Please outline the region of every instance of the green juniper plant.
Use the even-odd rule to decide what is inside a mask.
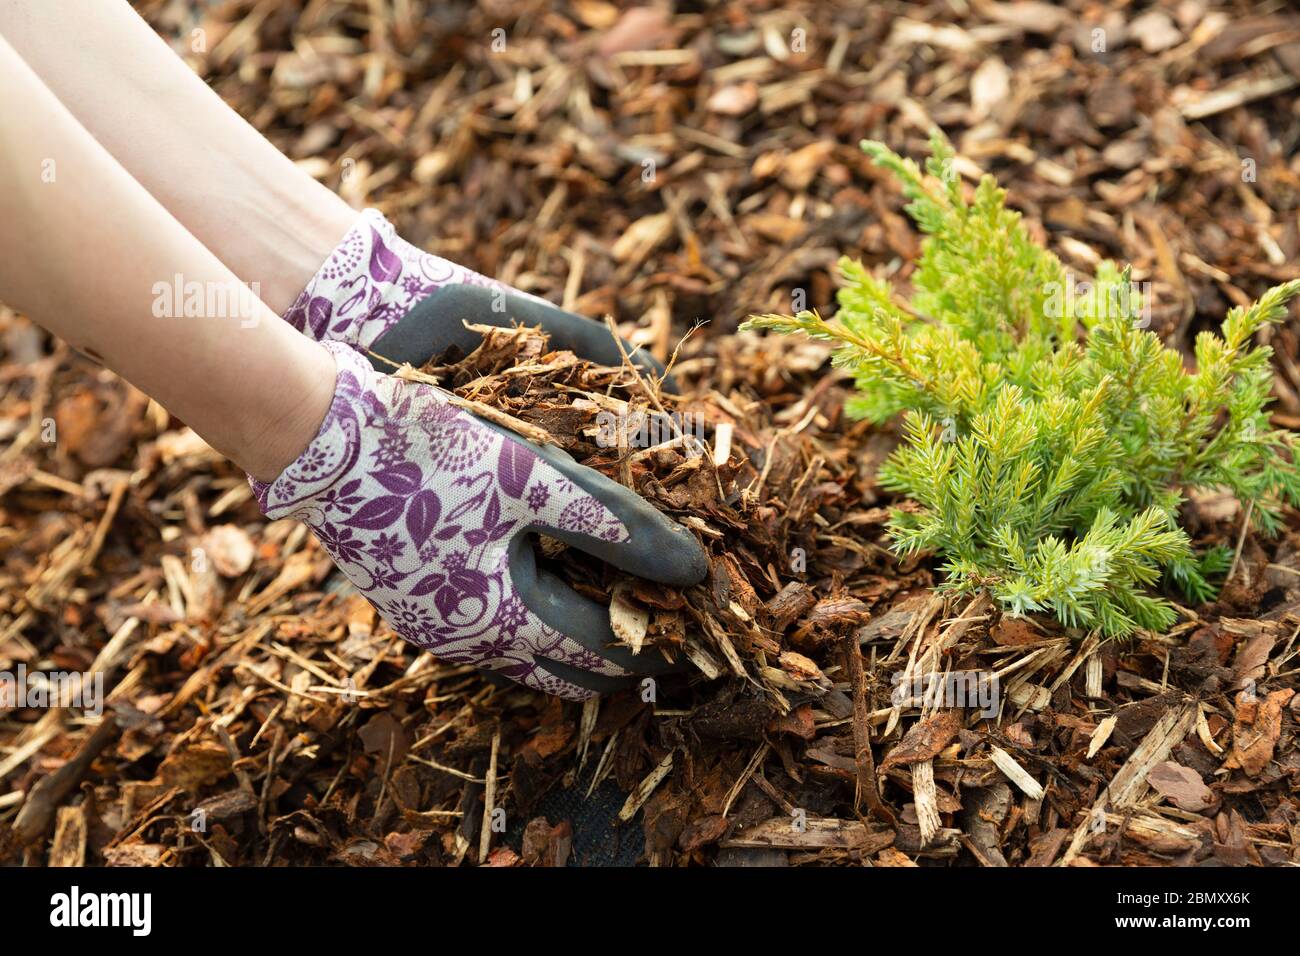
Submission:
[[[984,177],[969,202],[952,170],[954,150],[936,131],[925,171],[876,142],[863,142],[863,149],[901,181],[909,213],[926,236],[907,303],[859,262],[842,259],[838,314],[829,322],[814,311],[753,317],[744,327],[803,333],[835,344],[833,363],[853,374],[857,390],[847,411],[880,423],[904,412],[903,441],[881,469],[881,483],[915,502],[893,510],[889,528],[896,548],[905,554],[931,550],[944,558],[945,588],[965,593],[985,588],[1009,612],[1051,611],[1063,624],[1121,637],[1137,629],[1164,630],[1175,621],[1175,607],[1153,591],[1164,577],[1193,601],[1207,600],[1216,593],[1210,579],[1226,570],[1232,552],[1220,546],[1198,555],[1176,520],[1185,495],[1191,488],[1225,488],[1248,508],[1255,526],[1268,534],[1280,528],[1282,504],[1300,501],[1295,434],[1270,425],[1271,349],[1250,343],[1262,326],[1283,319],[1300,280],[1274,287],[1248,308],[1233,308],[1218,334],[1202,332],[1195,343],[1196,371],[1144,326],[1142,297],[1134,292],[1128,271],[1102,262],[1094,283],[1074,285],[1058,258],[1034,242],[992,178]]]

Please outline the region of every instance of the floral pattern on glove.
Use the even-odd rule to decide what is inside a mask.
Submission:
[[[527,296],[509,286],[417,248],[397,235],[394,226],[377,210],[367,208],[283,317],[295,327],[318,341],[329,340],[346,342],[358,348],[367,349],[412,308],[437,289],[447,285],[470,284]]]
[[[527,446],[450,404],[437,389],[376,372],[365,358],[345,343],[326,342],[337,368],[334,399],[314,441],[272,483],[251,482],[263,512],[270,518],[298,518],[306,522],[343,572],[404,639],[446,660],[489,668],[529,687],[578,700],[593,694],[540,667],[543,657],[606,676],[626,676],[628,672],[541,621],[524,603],[511,581],[508,548],[512,538],[530,528],[568,530],[615,542],[628,540],[628,531],[612,512]]]

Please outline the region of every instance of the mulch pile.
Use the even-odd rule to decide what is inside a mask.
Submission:
[[[485,4],[165,1],[138,5],[227,99],[295,159],[357,204],[380,205],[414,242],[581,312],[612,316],[626,334],[665,359],[679,343],[676,397],[623,368],[594,368],[526,330],[493,334],[473,356],[425,371],[465,399],[509,414],[695,529],[711,555],[708,581],[678,592],[626,578],[549,541],[544,554],[583,591],[606,601],[622,641],[684,662],[684,673],[582,706],[499,685],[405,646],[344,581],[302,525],[261,519],[241,475],[158,406],[10,312],[0,310],[0,669],[102,673],[108,700],[104,720],[73,707],[0,710],[0,857],[38,865],[554,864],[574,861],[572,821],[538,811],[554,790],[617,784],[651,863],[946,865],[1273,865],[1299,862],[1300,516],[1273,542],[1244,534],[1238,504],[1209,494],[1188,503],[1186,523],[1198,542],[1238,545],[1238,561],[1218,603],[1187,610],[1171,633],[1106,644],[1043,619],[1004,618],[984,601],[938,597],[933,561],[897,561],[882,530],[892,504],[872,477],[896,436],[843,418],[844,389],[818,344],[730,334],[746,314],[831,303],[833,260],[846,251],[905,280],[918,244],[893,187],[855,148],[867,136],[919,156],[930,125],[943,125],[961,151],[963,176],[997,173],[1032,228],[1083,275],[1103,256],[1128,261],[1153,292],[1155,326],[1181,345],[1300,264],[1298,134],[1289,91],[1300,84],[1300,17],[1233,4],[1107,5],[972,2],[962,18],[948,4],[748,3],[682,14],[591,1]],[[1275,330],[1278,424],[1300,427],[1295,322]],[[924,693],[933,674],[994,676],[997,686],[969,683],[963,708]],[[661,443],[642,448],[648,421]]]

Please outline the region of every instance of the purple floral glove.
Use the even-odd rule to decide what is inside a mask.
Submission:
[[[397,235],[392,225],[375,209],[362,214],[284,316],[287,321],[316,340],[341,341],[389,360],[375,360],[376,367],[392,369],[404,362],[418,366],[454,347],[466,354],[478,345],[481,336],[465,328],[465,321],[474,324],[540,326],[549,334],[553,347],[570,350],[602,365],[621,365],[620,346],[602,323],[560,309],[545,301],[419,249]],[[658,362],[623,342],[623,349],[645,370],[657,376],[665,371]],[[664,385],[672,391],[671,376]]]
[[[530,540],[539,531],[637,575],[677,585],[693,584],[704,576],[705,556],[694,538],[635,494],[553,448],[537,446],[454,407],[436,388],[382,374],[348,344],[325,342],[336,361],[336,393],[317,437],[272,483],[251,483],[264,513],[271,518],[296,517],[307,523],[344,573],[405,639],[447,660],[482,666],[533,688],[577,700],[624,685],[628,676],[666,670],[657,651],[634,656],[626,648],[613,648],[607,608],[585,598],[536,564]],[[354,327],[369,328],[363,318]]]

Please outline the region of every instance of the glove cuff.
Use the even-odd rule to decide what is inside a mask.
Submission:
[[[346,343],[325,341],[323,345],[334,358],[336,371],[334,397],[317,434],[304,451],[271,482],[262,482],[249,475],[249,482],[261,510],[268,518],[305,517],[304,506],[321,490],[335,482],[355,465],[360,454],[358,415],[365,395],[372,391],[371,379],[379,377],[366,358]]]

